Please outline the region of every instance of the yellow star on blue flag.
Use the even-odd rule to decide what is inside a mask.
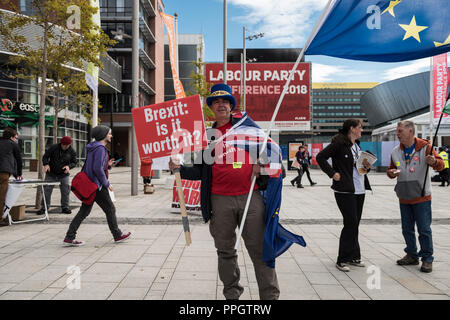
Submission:
[[[449,0],[435,0],[431,1],[417,0],[332,0],[326,12],[320,28],[305,51],[305,55],[325,55],[349,59],[386,62],[395,62],[413,60],[433,56],[450,51],[450,11]]]

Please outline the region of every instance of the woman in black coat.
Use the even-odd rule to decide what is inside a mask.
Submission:
[[[358,239],[358,230],[362,212],[365,196],[365,190],[371,190],[367,175],[359,173],[356,167],[356,162],[361,152],[358,139],[361,137],[362,129],[362,124],[360,120],[356,119],[348,119],[344,123],[338,134],[333,137],[331,143],[318,154],[316,159],[320,167],[333,181],[331,188],[334,190],[336,202],[343,217],[344,223],[340,238],[339,251],[336,266],[339,270],[347,272],[350,271],[348,265],[363,267],[365,266],[361,259],[360,249]],[[370,164],[366,161],[364,165],[366,172],[370,169]],[[326,161],[330,158],[332,159],[332,166]]]

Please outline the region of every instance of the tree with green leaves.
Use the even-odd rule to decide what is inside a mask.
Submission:
[[[57,76],[62,69],[58,66],[80,71],[84,70],[87,63],[92,63],[96,66],[103,68],[99,56],[105,54],[108,46],[112,46],[115,42],[111,40],[98,26],[93,23],[92,16],[99,10],[90,4],[90,0],[31,0],[31,13],[23,16],[12,0],[2,0],[11,7],[11,13],[0,13],[0,34],[3,40],[1,46],[8,51],[14,53],[10,57],[9,63],[17,67],[17,73],[40,79],[39,93],[40,97],[39,132],[38,178],[43,179],[42,164],[42,157],[45,151],[45,103],[47,95],[48,80],[51,75],[53,83],[66,79],[67,75]],[[36,207],[40,206],[41,195],[39,191],[36,200]]]

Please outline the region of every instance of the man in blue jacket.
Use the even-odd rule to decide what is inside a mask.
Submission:
[[[109,127],[102,125],[92,128],[91,135],[96,140],[86,145],[87,157],[83,170],[92,182],[96,183],[98,187],[94,201],[100,206],[105,213],[110,230],[116,243],[120,242],[130,237],[131,232],[123,233],[118,227],[116,215],[116,210],[110,196],[109,191],[114,191],[108,179],[108,171],[112,166],[114,160],[109,160],[106,144],[111,142],[112,135]],[[91,212],[93,204],[89,205],[83,203],[79,211],[72,221],[70,225],[63,243],[66,246],[81,246],[85,242],[75,240],[77,231],[82,222]]]

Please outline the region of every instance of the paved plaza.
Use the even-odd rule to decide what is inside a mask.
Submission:
[[[218,277],[216,252],[207,224],[203,223],[200,214],[191,214],[189,218],[193,244],[186,246],[180,215],[169,212],[172,196],[171,182],[174,177],[165,172],[160,179],[153,179],[156,189],[155,194],[145,195],[140,178],[138,196],[130,196],[131,169],[126,167],[113,168],[110,179],[115,190],[118,221],[122,231],[132,231],[132,238],[127,242],[114,244],[103,211],[95,204],[91,214],[80,227],[77,238],[86,242],[85,246],[74,248],[61,245],[69,223],[77,211],[80,202],[71,194],[72,215],[59,214],[59,189],[54,190],[50,212],[50,221],[26,223],[0,227],[0,300],[20,299],[88,299],[183,300],[187,299],[222,300],[222,284]],[[293,188],[289,182],[296,174],[290,171],[284,181],[283,198],[280,221],[288,229],[304,237],[308,247],[294,245],[276,261],[276,265],[282,300],[311,300],[446,299],[450,299],[450,215],[449,204],[450,188],[440,188],[433,182],[433,231],[435,258],[432,274],[419,272],[419,266],[398,267],[394,262],[403,256],[404,241],[401,232],[399,206],[393,189],[395,181],[389,179],[383,173],[369,173],[374,192],[367,193],[360,231],[361,258],[367,263],[365,268],[352,267],[350,272],[344,273],[335,268],[342,219],[335,202],[328,177],[318,170],[312,170],[312,179],[319,183],[311,188],[304,177],[304,189]],[[242,241],[238,253],[241,272],[241,284],[246,289],[240,299],[259,299],[255,275],[245,246]],[[35,189],[29,189],[21,195],[20,203],[30,205],[34,203]],[[25,178],[36,178],[36,173],[24,172]],[[26,218],[36,216],[28,211]]]

